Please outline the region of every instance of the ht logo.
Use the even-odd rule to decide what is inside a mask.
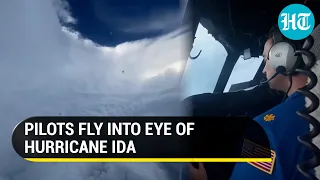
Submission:
[[[281,16],[285,18],[281,21],[284,25],[283,29],[281,30],[289,30],[291,24],[291,29],[296,30],[297,28],[304,31],[310,29],[311,25],[309,24],[308,23],[308,19],[311,14],[312,13],[299,13],[297,16],[296,12],[294,15],[293,13],[290,20],[290,14],[288,13],[282,13]]]
[[[309,35],[310,35],[314,27],[315,23],[315,22],[313,14],[309,8],[303,5],[299,4],[293,4],[284,8],[281,12],[278,19],[278,25],[283,35],[288,38],[294,40],[300,40],[305,38]]]

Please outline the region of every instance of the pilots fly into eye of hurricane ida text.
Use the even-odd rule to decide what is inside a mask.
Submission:
[[[77,126],[75,127],[75,124],[71,122],[51,122],[47,124],[44,124],[40,122],[34,123],[26,122],[24,128],[25,126],[25,136],[32,134],[36,136],[60,136],[65,135],[70,136],[75,135],[75,130],[73,128],[77,128],[78,132],[76,135],[98,136],[102,135],[115,136],[120,136],[124,135],[126,136],[131,135],[136,136],[141,135],[142,129],[141,124],[137,122],[110,122],[106,123],[100,122],[80,122],[76,124]],[[149,136],[156,135],[158,136],[163,135],[168,136],[172,135],[172,122],[144,122],[144,135]],[[178,122],[175,127],[175,134],[181,136],[186,135],[190,135],[192,130],[194,130],[194,122]],[[101,132],[105,124],[107,127],[106,132]]]
[[[73,154],[80,153],[112,153],[121,154],[136,153],[136,149],[133,139],[129,140],[125,137],[126,141],[118,139],[113,139],[112,136],[127,136],[131,137],[140,135],[145,136],[165,136],[176,135],[181,136],[186,135],[190,135],[192,130],[194,130],[194,122],[182,122],[178,123],[172,128],[172,122],[144,122],[142,123],[134,122],[80,122],[76,123],[72,122],[51,122],[47,123],[37,122],[33,123],[29,122],[24,122],[24,134],[27,138],[24,143],[24,154],[41,154],[45,153],[50,154],[69,153]],[[83,140],[83,136],[91,137],[91,139]],[[49,137],[45,139],[41,138],[37,139],[37,137],[43,137],[45,136]],[[102,139],[96,137],[98,136],[106,137]],[[107,142],[111,146],[107,146]]]

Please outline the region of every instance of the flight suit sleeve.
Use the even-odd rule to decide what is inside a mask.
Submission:
[[[235,168],[234,166],[233,172],[230,179],[233,180],[253,180],[257,179],[266,180],[271,180],[275,179],[280,180],[284,180],[284,179],[279,172],[279,169],[281,172],[281,168],[277,167],[276,164],[277,155],[275,151],[271,150],[270,149],[255,143],[249,140],[245,139],[244,139],[242,147],[241,156],[247,158],[271,158],[271,162],[250,162],[236,163]]]
[[[268,113],[258,116],[254,121],[256,124],[249,125],[244,134],[243,138],[243,142],[241,148],[241,156],[247,158],[271,158],[271,162],[250,162],[236,163],[236,164],[230,179],[233,180],[254,180],[258,179],[265,180],[275,180],[273,179],[281,180],[285,179],[276,171],[279,171],[278,166],[277,168],[275,164],[277,157],[277,155],[272,146],[267,133],[266,129],[261,126],[261,123],[257,123],[262,120],[262,123]]]

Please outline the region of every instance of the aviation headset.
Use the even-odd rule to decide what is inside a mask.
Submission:
[[[290,76],[293,76],[297,74],[295,71],[296,69],[304,67],[305,65],[301,55],[296,55],[295,50],[296,52],[296,49],[297,43],[284,37],[277,26],[273,26],[269,33],[269,37],[270,39],[270,35],[273,41],[273,44],[269,51],[268,56],[268,60],[271,67],[276,70],[276,73],[274,77],[269,80],[271,80],[272,79],[279,74]]]
[[[272,68],[276,70],[276,72],[270,79],[263,82],[262,81],[260,85],[270,82],[273,79],[280,74],[284,75],[289,77],[290,84],[288,88],[286,94],[285,92],[282,102],[286,99],[287,95],[290,90],[292,86],[292,76],[297,75],[296,69],[300,69],[304,67],[305,67],[305,65],[302,56],[295,53],[299,44],[299,43],[288,39],[288,38],[284,37],[277,26],[276,25],[271,28],[271,29],[268,36],[268,39],[272,38],[273,44],[268,53],[268,60],[269,64]]]

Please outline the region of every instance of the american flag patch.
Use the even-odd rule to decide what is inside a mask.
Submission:
[[[245,158],[270,158],[271,156],[271,162],[247,162],[251,165],[259,169],[260,170],[269,174],[272,174],[275,162],[276,157],[276,153],[274,151],[257,144],[250,141],[246,139],[244,139],[244,141],[242,149],[241,156]]]

